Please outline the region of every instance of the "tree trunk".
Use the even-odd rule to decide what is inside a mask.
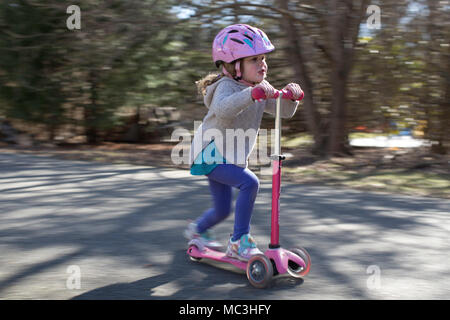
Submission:
[[[331,104],[331,119],[329,131],[329,136],[328,153],[331,155],[341,155],[349,153],[348,142],[348,135],[346,126],[347,120],[346,95],[347,79],[345,70],[342,70],[342,66],[332,68],[331,80],[332,94],[333,96]]]
[[[439,38],[445,38],[445,34],[441,22],[447,19],[442,17],[438,8],[438,3],[431,0],[427,0],[427,4],[429,11],[427,31],[430,36],[430,40],[431,45],[427,53],[426,61],[429,65],[428,72],[443,80],[443,100],[441,97],[437,98],[433,97],[431,93],[433,84],[428,84],[426,88],[426,94],[427,102],[431,105],[427,109],[428,131],[427,136],[433,140],[437,140],[437,144],[432,145],[431,149],[432,153],[447,154],[446,143],[449,138],[450,108],[450,67],[448,49],[439,46]],[[436,109],[433,105],[433,103],[439,106]]]
[[[348,142],[348,134],[346,126],[347,122],[347,107],[346,103],[347,91],[347,83],[353,64],[354,48],[358,38],[359,26],[365,14],[368,1],[364,0],[360,1],[352,0],[341,1],[337,0],[330,0],[328,11],[330,13],[327,20],[327,28],[329,39],[329,50],[328,55],[331,59],[331,63],[332,67],[331,74],[332,100],[331,105],[331,119],[329,135],[328,153],[331,155],[347,155],[352,154],[350,146]]]
[[[97,83],[95,73],[92,69],[89,73],[89,78],[88,80],[90,84],[90,100],[91,100],[89,105],[85,106],[84,112],[85,122],[85,133],[88,144],[94,144],[98,143],[98,139],[97,116],[97,107],[98,109],[97,100]]]

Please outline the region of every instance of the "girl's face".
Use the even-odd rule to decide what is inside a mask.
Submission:
[[[243,66],[243,73],[242,77],[245,81],[257,84],[263,81],[266,77],[268,68],[266,62],[266,56],[263,54],[254,56],[244,58],[242,62]]]

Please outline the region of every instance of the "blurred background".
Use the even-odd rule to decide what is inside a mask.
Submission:
[[[0,4],[0,143],[1,149],[32,150],[39,152],[72,154],[76,156],[115,157],[105,151],[124,151],[130,161],[133,149],[138,158],[157,161],[170,166],[170,152],[176,142],[170,140],[171,133],[179,127],[193,132],[195,120],[201,120],[207,111],[195,87],[195,81],[216,70],[211,59],[211,43],[218,31],[231,23],[246,23],[264,29],[277,49],[268,56],[269,71],[268,80],[278,89],[290,82],[299,82],[305,93],[305,98],[293,119],[284,122],[284,146],[294,156],[287,162],[286,176],[298,181],[314,180],[318,177],[332,183],[348,182],[352,186],[369,185],[376,188],[389,189],[394,181],[406,180],[395,191],[407,191],[421,185],[423,194],[448,195],[449,183],[450,67],[450,1],[426,0],[354,0],[195,1],[120,0],[115,1],[3,0]],[[273,128],[273,118],[265,117],[262,128]],[[79,16],[75,10],[67,10],[72,4],[79,7]]]

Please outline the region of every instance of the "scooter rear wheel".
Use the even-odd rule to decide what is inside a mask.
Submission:
[[[254,287],[259,288],[264,288],[268,286],[272,279],[273,273],[273,268],[270,260],[266,256],[262,254],[258,254],[251,257],[248,262],[246,271],[248,280]]]
[[[300,257],[305,263],[305,268],[292,261],[288,261],[288,268],[287,270],[290,275],[295,278],[301,278],[305,276],[309,273],[311,264],[311,259],[307,251],[303,248],[292,248],[288,250]]]

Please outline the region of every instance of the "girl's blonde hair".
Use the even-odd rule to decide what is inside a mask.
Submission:
[[[220,73],[211,73],[199,80],[195,82],[198,90],[199,94],[206,95],[206,88],[210,85],[216,82],[220,79],[226,75],[222,72]],[[224,62],[222,63],[225,68],[232,76],[234,79],[236,76],[235,63],[236,61],[232,63],[226,63]],[[243,65],[241,62],[240,69],[241,67],[241,71],[243,74]]]

